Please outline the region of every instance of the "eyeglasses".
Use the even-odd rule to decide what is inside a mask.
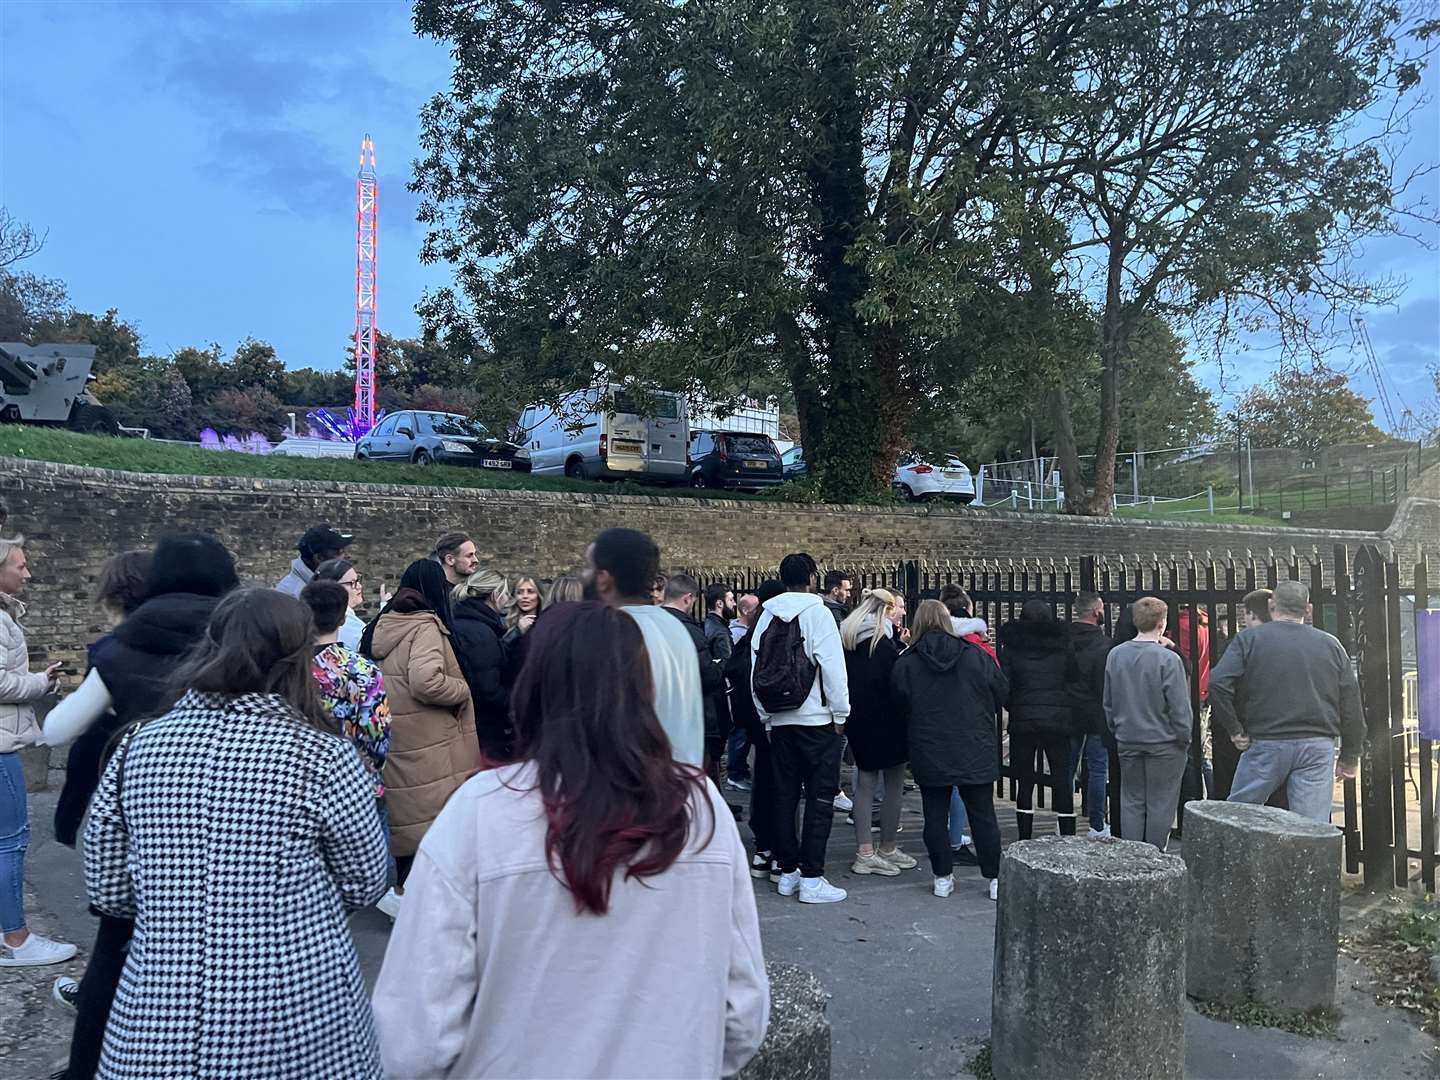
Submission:
[[[340,583],[349,589],[360,589],[362,584],[361,579],[357,576],[355,580],[342,582]]]

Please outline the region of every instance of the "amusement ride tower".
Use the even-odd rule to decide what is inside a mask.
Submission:
[[[357,181],[357,235],[355,355],[355,399],[353,421],[354,437],[358,438],[369,432],[376,422],[375,378],[377,339],[377,184],[373,143],[367,133],[362,143]]]

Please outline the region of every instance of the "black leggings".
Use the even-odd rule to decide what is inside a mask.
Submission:
[[[994,809],[992,784],[963,785],[956,788],[964,802],[970,830],[979,860],[981,874],[989,880],[998,876],[1001,853],[1001,837]],[[952,874],[955,854],[950,846],[948,826],[952,787],[920,786],[924,819],[923,836],[935,878]]]
[[[64,1080],[93,1080],[98,1068],[107,1023],[126,960],[135,923],[131,920],[101,915],[95,943],[79,987],[76,1002],[77,1014],[73,1031],[68,1065],[63,1074]]]
[[[1059,820],[1060,835],[1075,835],[1076,827],[1073,784],[1069,771],[1071,762],[1071,741],[1069,735],[1043,736],[1018,735],[1012,732],[1010,738],[1010,758],[1012,774],[1016,782],[1016,814],[1020,841],[1030,839],[1033,833],[1033,791],[1038,779],[1036,768],[1037,752],[1043,750],[1046,756],[1055,812]]]

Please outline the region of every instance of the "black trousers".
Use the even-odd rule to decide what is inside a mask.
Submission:
[[[65,1080],[93,1080],[98,1068],[106,1028],[126,959],[135,924],[130,920],[101,914],[94,946],[79,986],[76,1002],[77,1015],[73,1031],[68,1065],[63,1074]]]
[[[833,801],[839,790],[839,767],[842,750],[842,739],[830,724],[820,726],[782,725],[771,728],[771,747],[775,785],[773,851],[782,874],[799,870],[804,878],[823,877],[826,849],[833,822]],[[802,833],[797,839],[795,821],[802,794],[804,799]]]
[[[772,749],[769,736],[762,727],[752,728],[748,732],[750,743],[754,748],[755,759],[752,774],[752,784],[749,821],[754,841],[756,853],[765,852],[774,855],[774,815],[775,781]]]
[[[998,877],[1001,854],[1001,837],[993,802],[993,785],[964,785],[955,787],[964,803],[972,837],[979,860],[981,874],[989,880]],[[920,786],[924,818],[923,837],[935,877],[950,876],[954,865],[954,854],[949,841],[949,814],[952,787],[947,786]]]
[[[1016,805],[1019,840],[1029,840],[1033,833],[1033,792],[1038,779],[1036,768],[1037,752],[1043,750],[1047,759],[1048,773],[1052,780],[1053,808],[1059,820],[1060,835],[1074,835],[1076,828],[1073,782],[1069,773],[1072,751],[1069,735],[1047,736],[1043,738],[1016,734],[1012,731],[1010,738],[1010,759],[1013,774],[1016,780]]]

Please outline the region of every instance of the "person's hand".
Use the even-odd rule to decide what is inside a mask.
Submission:
[[[911,638],[911,632],[909,628],[901,626],[903,627],[898,628],[898,636],[903,644],[909,645]]]
[[[1231,735],[1233,743],[1237,750],[1243,752],[1249,749],[1251,745],[1251,739],[1247,734]]]
[[[1175,645],[1174,641],[1168,637],[1163,635],[1157,640],[1165,649],[1174,649]]]
[[[845,734],[845,727],[844,723],[838,722],[833,725],[836,734],[842,736]]]
[[[46,668],[44,673],[47,679],[47,692],[53,691],[57,688],[62,667],[64,662],[58,661],[51,664]]]
[[[1353,780],[1358,776],[1359,766],[1358,760],[1352,762],[1348,762],[1343,759],[1337,760],[1336,769],[1336,776],[1342,780]]]
[[[382,607],[389,603],[393,596],[389,589],[382,583],[379,587],[379,600]]]
[[[518,621],[518,627],[522,634],[527,633],[536,621],[536,615],[532,614],[521,615]]]

